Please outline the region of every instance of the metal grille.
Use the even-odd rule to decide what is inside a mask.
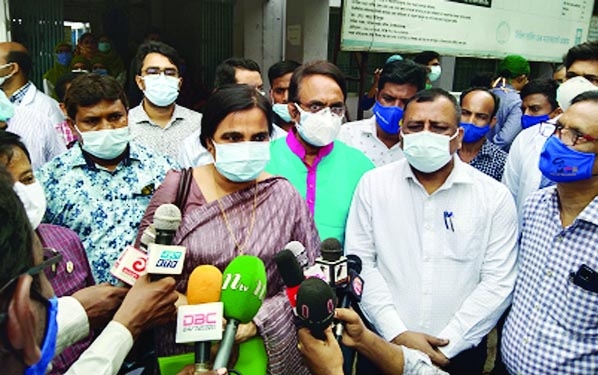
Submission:
[[[54,49],[57,43],[64,39],[63,15],[63,0],[9,0],[9,5],[11,20],[11,26],[12,40],[21,43],[27,47],[33,60],[33,68],[29,78],[33,81],[36,86],[41,89],[42,85],[42,75],[53,65],[54,59]]]

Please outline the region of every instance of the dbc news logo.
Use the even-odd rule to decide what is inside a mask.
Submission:
[[[193,305],[185,305],[179,306],[177,316],[177,327],[175,339],[176,343],[186,343],[203,341],[222,340],[223,305],[222,302],[215,302]]]
[[[183,318],[183,332],[198,331],[203,331],[208,330],[215,329],[218,322],[218,314],[214,312],[209,312],[205,313],[200,313],[184,315]]]

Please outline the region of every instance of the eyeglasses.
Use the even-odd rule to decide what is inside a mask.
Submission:
[[[570,146],[574,146],[578,144],[582,144],[588,142],[593,142],[598,141],[598,138],[583,133],[575,129],[565,127],[561,124],[557,122],[555,126],[553,134],[557,136],[565,145]]]
[[[322,110],[327,107],[329,108],[332,113],[336,115],[341,117],[344,116],[346,110],[346,106],[343,104],[335,104],[330,106],[326,106],[318,103],[303,104],[299,102],[295,102],[301,107],[306,107],[308,112],[315,113],[319,112]]]
[[[574,72],[566,72],[566,78],[569,79],[580,76],[586,79],[591,83],[594,85],[598,86],[598,76],[596,75],[588,74],[584,75],[580,75]]]
[[[63,259],[62,255],[54,249],[50,248],[43,248],[44,256],[44,261],[38,265],[32,267],[18,274],[3,285],[0,289],[0,295],[2,295],[20,276],[25,275],[29,275],[33,276],[41,273],[45,269],[56,265]]]
[[[144,71],[145,75],[155,75],[164,74],[165,76],[174,77],[178,77],[178,70],[175,68],[167,68],[161,69],[157,67],[149,67]]]

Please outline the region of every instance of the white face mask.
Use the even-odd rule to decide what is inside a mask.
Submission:
[[[13,72],[1,77],[0,78],[0,86],[2,86],[6,81],[7,80],[14,75],[15,72],[13,70]],[[0,69],[5,68],[13,64],[14,63],[6,63],[8,64],[0,65]]]
[[[432,82],[437,81],[441,74],[441,66],[439,65],[432,65],[434,66],[430,66],[430,71],[428,75],[429,80]]]
[[[215,167],[219,173],[229,180],[235,182],[245,182],[257,179],[257,177],[265,168],[270,159],[270,142],[257,142],[219,143],[213,142],[215,150]]]
[[[81,135],[83,143],[82,146],[83,150],[100,159],[107,160],[111,160],[116,158],[124,152],[130,140],[130,135],[128,126],[116,129],[110,129],[94,131],[81,132],[75,124],[75,127]]]
[[[41,222],[47,208],[47,204],[45,194],[43,188],[37,179],[36,181],[30,184],[26,185],[20,182],[16,182],[13,187],[13,189],[19,197],[27,213],[28,217],[33,229],[37,228]]]
[[[405,134],[401,132],[403,140],[403,152],[409,164],[417,170],[426,173],[431,173],[437,171],[448,163],[451,159],[452,155],[450,152],[450,141],[457,137],[458,133],[458,128],[454,135],[450,137],[446,135],[437,134],[427,131],[423,131],[410,134]]]
[[[160,107],[165,107],[174,103],[178,96],[179,92],[179,78],[167,76],[162,73],[160,74],[155,74],[147,75],[142,77],[145,84],[144,96],[153,104]]]
[[[336,138],[341,128],[343,116],[333,114],[328,106],[318,112],[314,113],[302,110],[298,104],[294,104],[300,113],[300,120],[296,127],[301,137],[308,143],[314,146],[321,147],[332,143]]]

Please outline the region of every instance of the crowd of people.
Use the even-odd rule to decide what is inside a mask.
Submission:
[[[44,76],[44,94],[28,79],[33,61],[26,47],[13,41],[0,44],[0,214],[4,219],[0,229],[0,366],[8,374],[117,374],[143,367],[144,373],[195,374],[192,360],[187,356],[194,348],[175,342],[177,306],[183,305],[190,275],[197,265],[210,264],[222,270],[239,255],[255,255],[263,261],[268,279],[265,299],[255,318],[239,326],[235,337],[238,353],[228,366],[241,371],[251,362],[252,374],[344,374],[346,348],[360,353],[354,367],[357,374],[482,374],[487,357],[487,335],[496,326],[500,340],[493,374],[588,374],[598,372],[598,162],[598,41],[571,46],[554,76],[531,79],[530,63],[519,54],[502,58],[492,81],[465,89],[458,97],[433,85],[442,72],[440,54],[428,50],[411,59],[393,55],[375,74],[375,86],[361,99],[374,115],[368,119],[346,123],[347,84],[341,69],[327,61],[281,61],[268,68],[269,92],[264,92],[261,67],[247,58],[228,58],[216,68],[213,90],[201,113],[176,103],[183,86],[182,59],[174,48],[158,40],[146,40],[138,49],[128,74],[142,98],[130,102],[125,83],[127,69],[106,38],[84,33],[74,50],[66,42],[56,45],[56,64]],[[274,258],[292,240],[304,245],[309,265],[319,256],[322,239],[337,238],[346,253],[361,258],[364,290],[357,310],[338,308],[334,317],[346,325],[340,344],[328,328],[323,340],[298,327]],[[128,289],[109,271],[129,244],[138,248],[160,205],[177,203],[183,216],[172,243],[187,248],[182,274],[154,280],[144,275]]]

